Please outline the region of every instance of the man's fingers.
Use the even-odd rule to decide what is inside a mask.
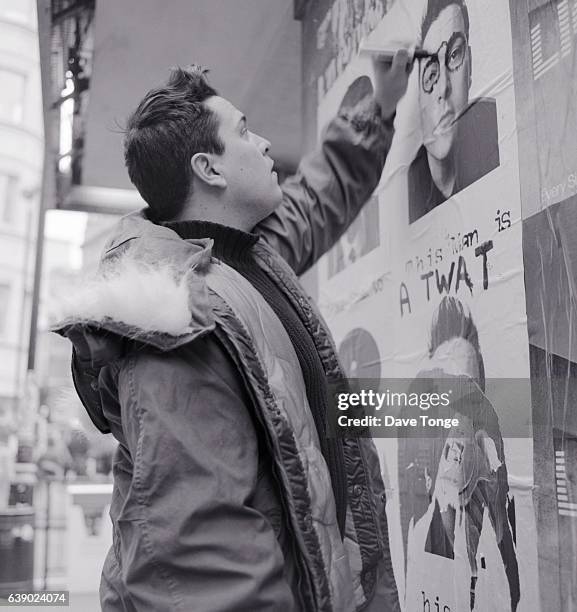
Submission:
[[[407,90],[408,78],[412,65],[412,58],[409,50],[404,47],[395,52],[391,63],[386,63],[382,60],[373,59],[373,65],[375,81],[375,99],[379,104],[384,117],[392,117],[399,101]]]
[[[409,55],[408,50],[404,49],[399,49],[395,54],[392,64],[392,70],[397,74],[403,73],[408,70],[409,64]]]
[[[391,69],[394,56],[390,54],[375,54],[371,57],[374,70],[386,71]]]

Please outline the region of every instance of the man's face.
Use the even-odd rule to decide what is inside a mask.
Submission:
[[[224,153],[218,158],[218,166],[226,181],[226,188],[235,206],[246,207],[247,217],[255,219],[255,224],[266,217],[280,204],[282,197],[277,175],[273,170],[273,160],[267,155],[271,144],[267,140],[251,132],[248,128],[245,116],[227,100],[219,96],[212,96],[204,104],[215,113],[219,122],[218,134],[224,145]]]
[[[477,381],[480,376],[480,372],[477,354],[472,344],[464,338],[455,337],[439,345],[435,351],[430,361],[432,368],[437,368],[442,370],[447,374],[455,376],[467,376]]]
[[[452,150],[457,129],[458,117],[468,104],[470,81],[470,52],[465,35],[463,15],[459,6],[455,4],[449,6],[442,10],[427,32],[422,47],[428,52],[437,56],[420,60],[420,74],[419,97],[422,127],[425,147],[430,155],[440,161],[446,158]]]
[[[454,416],[459,420],[459,425],[452,428],[447,438],[440,461],[437,479],[437,496],[444,497],[446,502],[450,499],[454,506],[457,502],[456,495],[462,492],[470,481],[475,458],[474,435],[472,424],[469,418],[456,412]],[[472,344],[463,338],[455,337],[439,345],[431,359],[432,365],[453,376],[468,376],[473,379],[478,379],[479,375],[478,357]]]
[[[475,463],[478,459],[474,432],[471,420],[466,416],[455,412],[455,418],[459,420],[459,425],[452,427],[450,432],[446,439],[441,455],[437,475],[437,481],[435,490],[438,497],[450,503],[456,508],[458,504],[458,496],[469,484],[475,473]]]

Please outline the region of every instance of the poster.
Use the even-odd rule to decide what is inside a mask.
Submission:
[[[516,93],[519,148],[521,152],[520,163],[520,174],[524,217],[530,216],[577,193],[577,150],[574,145],[574,136],[577,131],[576,63],[577,31],[577,3],[573,0],[528,0],[524,2],[510,1],[512,18],[514,61],[515,66],[514,79]]]
[[[577,394],[575,284],[575,237],[577,230],[577,150],[574,145],[574,136],[577,131],[577,100],[575,94],[577,71],[577,3],[573,0],[533,0],[522,3],[511,0],[514,70],[518,128],[523,227],[523,245],[527,306],[527,318],[533,402],[535,504],[539,557],[539,574],[542,609],[577,610],[577,515],[576,464],[577,422],[573,410],[568,409]]]
[[[537,517],[543,609],[577,610],[577,416],[572,408],[577,400],[577,339],[576,334],[577,314],[575,302],[575,267],[577,263],[576,243],[573,237],[577,228],[577,195],[572,197],[526,219],[523,224],[527,296],[527,311],[529,331],[534,421],[535,425],[535,460],[534,464],[536,489],[535,504]],[[558,574],[549,570],[552,561],[560,570]]]
[[[510,8],[499,0],[456,1],[404,0],[379,4],[381,16],[375,20],[375,2],[323,2],[305,26],[305,49],[314,47],[314,59],[305,60],[305,78],[314,93],[316,134],[350,97],[369,90],[366,78],[371,76],[370,59],[353,52],[329,59],[332,39],[354,41],[356,31],[389,48],[401,41],[419,41],[431,56],[414,63],[406,96],[397,109],[395,137],[378,189],[362,214],[371,216],[371,224],[360,218],[317,265],[319,303],[332,328],[348,375],[410,380],[432,370],[475,379],[485,399],[482,428],[474,415],[463,415],[461,428],[425,443],[401,437],[376,439],[388,493],[387,505],[394,570],[404,611],[430,612],[540,610],[538,554],[533,489],[532,405],[530,393],[517,403],[511,401],[506,381],[529,381],[530,368],[523,258],[522,211]],[[378,238],[369,232],[377,225]],[[370,210],[376,199],[378,212]]]

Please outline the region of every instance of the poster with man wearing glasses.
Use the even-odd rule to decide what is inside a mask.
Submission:
[[[418,95],[423,142],[410,166],[408,174],[408,196],[409,222],[412,223],[498,166],[499,155],[496,100],[490,97],[470,99],[473,65],[473,55],[469,40],[470,25],[468,7],[460,0],[429,0],[420,33],[421,48],[430,55],[418,61],[419,83]]]
[[[337,341],[342,365],[349,374],[412,381],[421,373],[437,369],[475,378],[481,351],[486,385],[485,413],[492,432],[463,419],[464,430],[438,436],[436,449],[447,449],[445,459],[420,448],[397,431],[394,437],[375,437],[388,494],[386,507],[393,564],[403,612],[515,612],[539,610],[538,558],[533,493],[533,440],[530,432],[531,400],[518,399],[503,380],[528,380],[530,372],[523,261],[516,107],[513,71],[511,10],[503,0],[321,0],[312,4],[303,26],[306,54],[303,69],[308,87],[304,105],[315,120],[308,128],[317,132],[354,92],[368,91],[371,68],[368,48],[384,52],[416,44],[421,49],[412,65],[407,93],[397,108],[395,134],[380,182],[371,200],[378,203],[378,216],[369,228],[378,231],[378,241],[368,241],[369,232],[351,232],[318,263],[318,301]],[[447,334],[436,344],[431,341],[441,310],[461,316],[448,316]]]

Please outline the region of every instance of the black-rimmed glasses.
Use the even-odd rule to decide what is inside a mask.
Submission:
[[[448,41],[444,41],[439,47],[436,53],[430,54],[427,59],[420,60],[424,63],[421,78],[421,86],[425,93],[431,94],[440,77],[440,64],[439,55],[443,47],[446,46],[445,59],[444,63],[447,70],[452,73],[459,69],[462,65],[466,56],[467,46],[467,40],[464,33],[460,32],[454,32],[451,36]]]

